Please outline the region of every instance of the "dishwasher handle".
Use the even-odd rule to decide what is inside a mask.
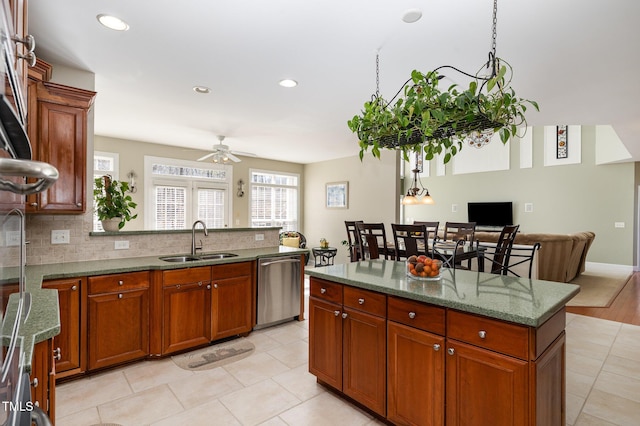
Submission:
[[[298,258],[284,258],[286,259],[272,260],[263,262],[259,262],[259,266],[261,267],[263,266],[267,266],[275,264],[288,263],[299,263],[302,261]]]

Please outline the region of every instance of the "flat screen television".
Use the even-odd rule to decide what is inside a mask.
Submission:
[[[468,222],[476,222],[476,226],[498,226],[513,225],[513,219],[512,202],[470,202],[467,204],[468,208]]]

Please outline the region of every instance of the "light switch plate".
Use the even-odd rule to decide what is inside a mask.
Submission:
[[[51,244],[69,244],[70,242],[70,230],[52,230],[51,233]]]
[[[615,222],[614,225],[615,228],[625,228],[625,223],[623,222]]]
[[[125,249],[129,249],[129,241],[125,241],[127,240],[123,241],[115,241],[114,244],[114,249],[117,250]]]
[[[533,203],[525,203],[524,206],[524,211],[528,213],[529,213],[533,212]]]
[[[255,241],[263,241],[264,239],[264,234],[255,234]]]
[[[458,210],[458,206],[457,204],[453,204],[452,203],[451,208],[452,213],[456,213]]]

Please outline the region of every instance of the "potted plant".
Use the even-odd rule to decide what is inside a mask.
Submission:
[[[461,90],[455,84],[442,91],[438,85],[443,76],[438,73],[439,69],[453,67],[442,67],[424,74],[415,69],[399,93],[404,94],[393,104],[387,102],[376,93],[370,102],[365,102],[363,112],[348,121],[348,126],[359,138],[361,161],[365,152],[370,148],[373,156],[379,158],[381,149],[398,149],[403,151],[404,159],[408,160],[410,152],[419,152],[424,148],[426,160],[431,160],[435,154],[444,154],[445,164],[462,148],[462,141],[468,137],[479,136],[483,131],[499,132],[502,142],[506,143],[511,137],[516,135],[519,126],[526,126],[525,112],[528,104],[539,110],[535,101],[518,98],[510,85],[512,70],[509,64],[496,58],[487,63],[493,70],[492,75],[488,77],[475,76],[466,90]]]
[[[136,218],[138,214],[132,215],[132,209],[136,209],[137,205],[127,193],[129,190],[128,182],[112,180],[110,176],[104,176],[94,179],[94,188],[93,193],[96,205],[96,212],[99,220],[101,220],[104,231],[117,231],[123,228],[126,222]]]

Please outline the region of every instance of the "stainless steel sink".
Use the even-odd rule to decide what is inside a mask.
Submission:
[[[182,255],[184,256],[168,256],[160,257],[160,261],[161,260],[168,262],[174,262],[179,263],[186,262],[202,260],[198,257],[190,256],[186,256]]]
[[[231,253],[212,253],[210,254],[204,254],[199,256],[200,259],[205,260],[223,259],[226,258],[239,256],[237,254]]]

